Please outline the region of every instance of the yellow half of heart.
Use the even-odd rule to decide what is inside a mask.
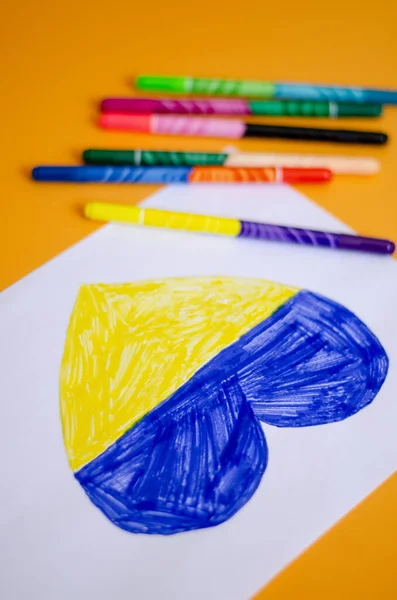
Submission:
[[[206,363],[256,325],[268,317],[299,290],[295,288],[263,280],[226,277],[177,278],[113,285],[86,285],[81,287],[70,319],[61,369],[60,388],[62,421],[66,448],[71,468],[76,471],[103,452],[154,407],[172,394]]]

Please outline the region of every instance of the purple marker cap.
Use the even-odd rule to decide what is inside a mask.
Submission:
[[[362,251],[383,254],[393,254],[395,250],[395,243],[389,240],[344,234],[339,234],[338,236],[337,243],[338,247],[342,249]]]

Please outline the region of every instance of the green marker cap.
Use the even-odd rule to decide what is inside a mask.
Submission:
[[[298,100],[294,101],[261,101],[248,101],[253,115],[285,116],[314,117],[376,117],[382,114],[382,105],[367,104],[339,103],[317,101],[302,101]]]
[[[369,104],[337,103],[337,116],[342,117],[377,117],[382,115],[382,111],[383,109],[382,105],[376,104]]]
[[[135,151],[122,150],[88,149],[83,152],[82,156],[84,163],[89,164],[112,165],[136,165],[135,155]]]
[[[149,75],[143,75],[136,78],[136,87],[139,89],[151,91],[162,91],[176,93],[182,93],[190,91],[185,84],[189,82],[189,78],[183,77],[172,77]]]

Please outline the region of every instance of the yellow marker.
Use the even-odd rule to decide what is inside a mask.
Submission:
[[[65,444],[72,469],[76,471],[95,458],[115,442],[130,428],[158,404],[169,397],[216,355],[269,316],[297,292],[295,288],[264,280],[227,277],[183,277],[114,285],[85,285],[81,287],[69,324],[60,377],[61,412]]]
[[[167,211],[155,209],[145,209],[133,206],[123,205],[116,205],[108,203],[90,203],[85,206],[85,216],[91,219],[102,221],[112,221],[140,225],[185,230],[189,231],[232,236],[239,236],[241,229],[241,224],[239,220],[235,219],[191,214]]]

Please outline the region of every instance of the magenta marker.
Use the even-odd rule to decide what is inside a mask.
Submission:
[[[214,98],[199,99],[139,98],[117,97],[104,99],[101,104],[101,112],[114,113],[145,114],[180,114],[203,115],[252,115],[273,116],[338,118],[349,117],[379,117],[382,112],[382,106],[370,104],[339,103],[327,101],[273,100],[247,100],[231,98],[224,99]]]

